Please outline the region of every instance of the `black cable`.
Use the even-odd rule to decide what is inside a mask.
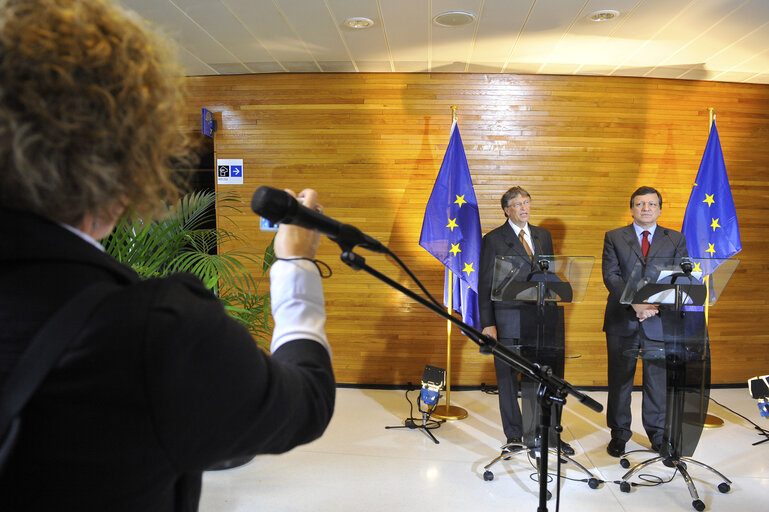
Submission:
[[[446,420],[436,420],[428,418],[428,420],[422,425],[415,423],[418,421],[422,422],[422,418],[417,418],[413,416],[413,409],[414,405],[410,398],[409,399],[408,393],[413,390],[409,389],[405,391],[405,397],[409,404],[410,408],[409,417],[404,420],[404,425],[410,428],[414,429],[418,428],[423,427],[430,430],[439,428]]]
[[[661,485],[667,483],[671,482],[678,472],[677,467],[674,472],[670,478],[664,481],[661,476],[650,474],[639,474],[638,478],[648,483],[631,482],[627,482],[630,486],[635,487],[653,487]],[[605,483],[622,484],[623,480],[607,481],[598,481],[601,483]]]
[[[312,262],[318,270],[321,278],[324,279],[330,278],[332,275],[332,271],[328,264],[322,261],[313,258],[299,257],[283,258],[275,257],[274,259],[277,261],[287,261],[304,260]]]
[[[759,431],[759,435],[763,435],[769,438],[769,430],[765,429],[761,427],[745,416],[724,405],[717,401],[711,396],[709,399],[721,407],[741,418],[753,425],[755,429]],[[763,442],[764,440],[753,443],[754,445]]]
[[[412,272],[400,259],[396,254],[389,250],[389,248],[385,247],[386,251],[386,254],[393,258],[398,265],[403,269],[412,280],[433,303],[442,309],[444,305],[437,301],[427,290],[424,286],[419,280]]]

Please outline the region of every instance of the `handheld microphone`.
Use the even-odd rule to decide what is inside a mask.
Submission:
[[[691,273],[693,269],[693,263],[691,258],[682,256],[677,246],[672,239],[669,233],[669,229],[663,229],[663,232],[673,246],[676,254],[681,259],[680,266],[682,271],[687,275]]]
[[[354,226],[342,223],[334,219],[302,205],[293,197],[285,191],[261,185],[253,194],[251,205],[253,212],[267,219],[274,224],[278,223],[291,224],[317,231],[327,236],[338,244],[345,250],[350,250],[355,247],[359,246],[374,252],[387,253],[387,248],[377,240],[363,233]]]

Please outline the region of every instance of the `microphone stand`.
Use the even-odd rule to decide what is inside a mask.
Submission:
[[[602,412],[603,406],[592,398],[574,388],[570,383],[555,375],[548,366],[540,366],[517,354],[494,339],[486,335],[409,289],[366,264],[365,258],[353,252],[349,245],[334,239],[342,249],[341,260],[355,271],[362,270],[417,302],[460,328],[463,333],[480,347],[484,353],[490,353],[527,377],[539,383],[540,417],[540,425],[541,441],[540,445],[539,500],[538,512],[547,512],[547,479],[548,431],[551,421],[551,406],[554,402],[562,406],[566,402],[566,397],[570,394],[593,411]]]

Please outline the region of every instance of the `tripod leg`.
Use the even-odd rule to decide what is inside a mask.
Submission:
[[[417,427],[421,430],[429,437],[430,437],[435,444],[439,444],[439,442],[435,437],[425,425],[424,425]]]

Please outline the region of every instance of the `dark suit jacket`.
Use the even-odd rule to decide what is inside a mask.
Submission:
[[[627,282],[636,265],[643,262],[642,250],[634,229],[633,224],[607,232],[605,236],[602,260],[603,281],[609,292],[605,312],[603,330],[608,333],[623,336],[631,336],[641,326],[649,339],[662,341],[662,325],[659,314],[640,323],[633,308],[629,305],[619,303]],[[658,225],[646,258],[671,258],[688,256],[685,238],[682,233]],[[656,281],[655,270],[650,266],[644,268],[644,275]],[[665,306],[660,306],[661,314],[664,314]]]
[[[531,308],[531,305],[520,301],[491,301],[492,283],[496,256],[513,256],[518,255],[528,259],[526,251],[507,220],[505,223],[486,234],[483,238],[480,252],[479,289],[478,297],[481,328],[496,326],[499,340],[502,344],[511,345],[513,339],[520,338],[521,320],[521,310]],[[554,253],[551,235],[547,230],[529,224],[533,241],[535,254],[550,255]]]
[[[333,412],[335,386],[328,352],[317,343],[307,340],[289,342],[269,357],[259,349],[246,329],[227,315],[216,298],[192,275],[142,281],[129,269],[55,223],[27,214],[0,209],[0,370],[0,385],[38,327],[79,290],[96,281],[108,281],[124,286],[98,306],[83,335],[74,342],[23,411],[19,441],[0,482],[0,510],[165,511],[197,511],[202,471],[220,461],[260,453],[279,453],[319,437]]]

